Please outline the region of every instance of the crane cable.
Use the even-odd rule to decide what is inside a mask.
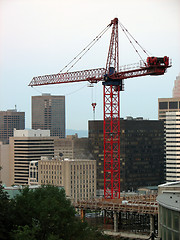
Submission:
[[[148,55],[148,51],[143,48],[139,43],[129,32],[123,25],[120,21],[118,21],[121,28],[124,33],[135,50],[136,52],[144,63],[146,66],[146,64],[142,57],[131,40],[130,37],[134,40],[134,41],[142,50],[148,57],[150,53],[152,55],[150,52]]]
[[[94,45],[105,33],[110,27],[111,25],[109,24],[104,30],[100,32],[101,33],[97,35],[83,50],[66,65],[60,72],[60,73],[64,70],[72,63],[74,64],[72,65],[68,68],[66,72],[67,72],[73,67],[74,67],[75,64],[89,51]]]

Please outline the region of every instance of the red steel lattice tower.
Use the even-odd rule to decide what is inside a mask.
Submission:
[[[107,80],[103,83],[104,87],[103,93],[104,99],[104,198],[120,198],[120,90],[122,89],[118,84],[123,82],[118,80],[114,81],[110,81],[110,75],[116,73],[114,72],[119,72],[119,58],[118,35],[118,19],[116,18],[110,22],[113,24],[110,43],[107,61],[106,68]]]

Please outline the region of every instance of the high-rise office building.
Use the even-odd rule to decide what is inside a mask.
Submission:
[[[29,172],[29,165],[31,161],[37,161],[41,159],[41,156],[49,156],[53,157],[54,155],[54,137],[50,137],[50,130],[15,130],[14,133],[14,137],[10,137],[9,150],[10,148],[10,164],[9,162],[10,170],[10,185],[14,184],[15,185],[26,185],[28,184]]]
[[[65,138],[65,96],[53,96],[49,94],[42,94],[42,96],[32,96],[32,129],[41,129],[50,130],[50,135],[53,136],[57,136],[61,138]]]
[[[174,80],[173,94],[173,98],[179,98],[180,96],[180,72],[178,76],[177,75],[175,82]]]
[[[94,199],[96,195],[96,160],[79,159],[74,159],[76,160],[70,159],[66,159],[62,160],[58,157],[53,158],[42,157],[38,164],[38,176],[40,185],[44,184],[51,184],[57,186],[63,186],[65,190],[67,196],[71,197],[74,201],[81,200],[85,200]]]
[[[157,185],[164,182],[164,128],[163,121],[153,120],[144,120],[141,118],[134,119],[132,118],[125,119],[127,120],[121,119],[120,122],[120,169],[121,187],[121,191],[134,190],[140,187],[144,186],[148,186]],[[89,121],[89,137],[91,145],[91,150],[94,158],[97,162],[97,189],[103,189],[104,185],[104,160],[103,135],[103,121]]]
[[[1,111],[0,112],[0,141],[1,141],[6,144],[7,143],[9,142],[9,137],[12,137],[13,135],[14,128],[18,130],[21,130],[25,128],[25,112],[18,112],[17,109],[11,109],[13,110]]]
[[[165,144],[166,150],[165,148],[166,158],[166,180],[167,182],[180,181],[180,134],[180,112],[168,112],[166,113],[165,130]]]
[[[180,139],[179,130],[179,126],[180,104],[180,75],[176,77],[176,78],[173,89],[173,97],[171,98],[159,98],[158,101],[158,117],[159,119],[164,121],[165,137],[165,143],[166,163],[166,167],[165,165],[166,173],[166,181],[178,181],[180,172],[179,170],[180,164],[179,151],[178,149],[180,145],[179,146]]]

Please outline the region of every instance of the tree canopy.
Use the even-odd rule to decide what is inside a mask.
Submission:
[[[1,184],[0,187],[0,239],[9,239],[9,235],[10,229],[12,228],[11,211],[12,207],[10,200],[9,202],[9,197],[7,193],[3,191],[3,188]]]
[[[9,199],[7,194],[2,191],[2,188],[0,188],[0,210],[5,209],[2,211],[0,211],[0,239],[29,240],[80,240],[84,239],[88,240],[99,239],[106,239],[100,232],[94,230],[88,226],[86,222],[82,222],[75,217],[75,210],[70,201],[66,198],[64,190],[54,186],[43,186],[34,190],[30,189],[27,187],[21,190],[21,193],[11,200]]]

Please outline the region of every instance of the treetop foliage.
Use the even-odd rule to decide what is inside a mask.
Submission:
[[[57,187],[48,185],[32,190],[27,187],[22,189],[20,194],[15,197],[14,199],[10,200],[7,194],[3,190],[0,186],[0,239],[5,240],[5,239],[20,240],[85,240],[83,239],[90,240],[98,239],[102,240],[107,238],[99,232],[94,230],[88,226],[86,222],[82,222],[75,217],[75,210],[70,201],[66,197],[64,189],[60,189]]]

